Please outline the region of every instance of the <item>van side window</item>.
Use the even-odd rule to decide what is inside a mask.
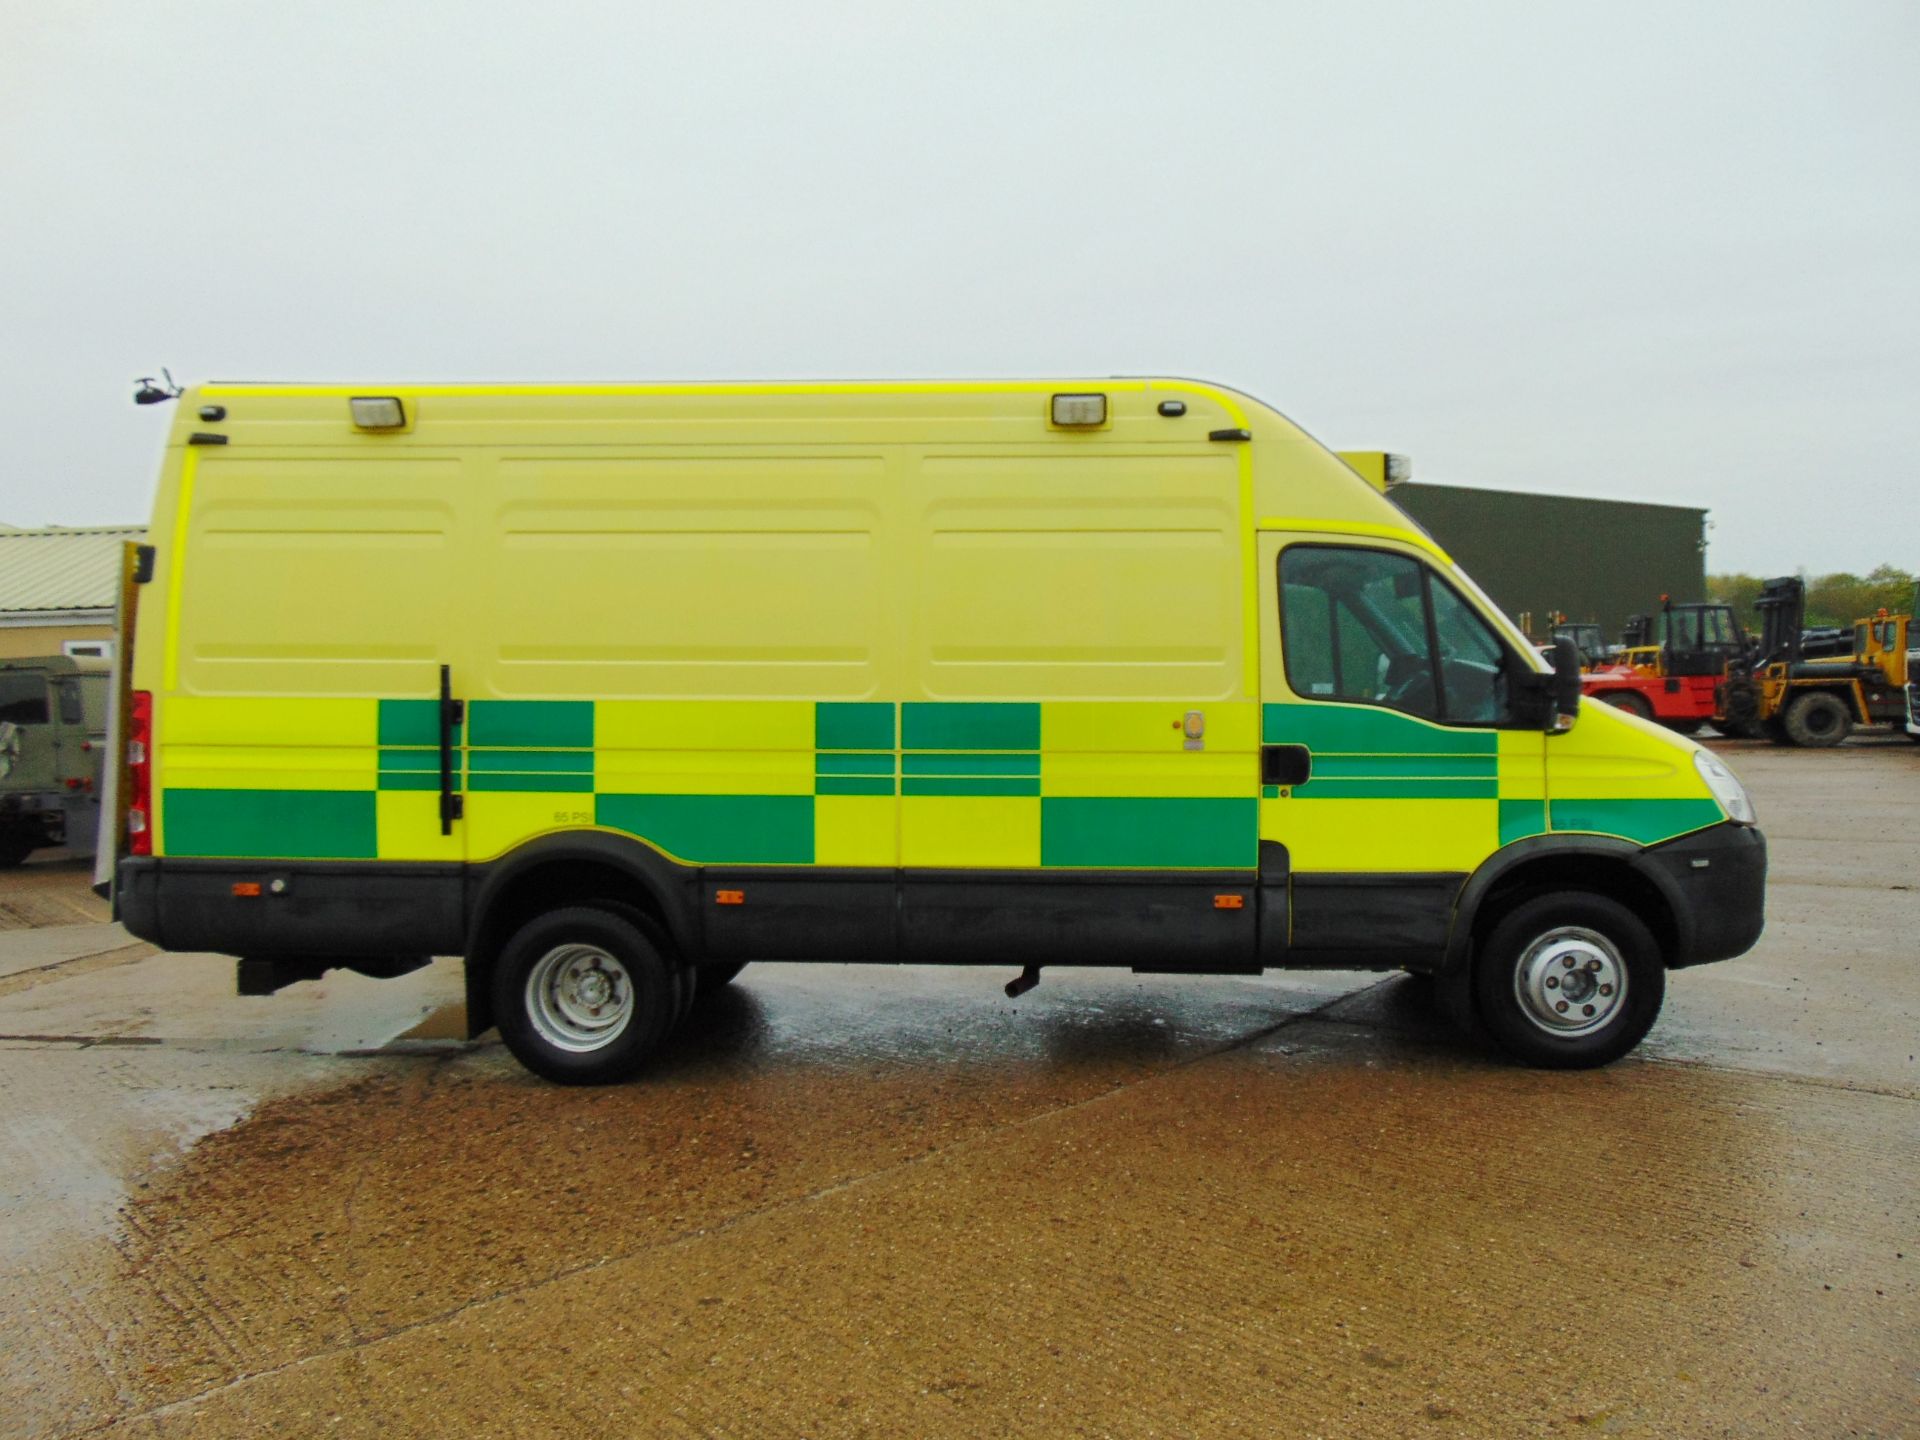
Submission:
[[[1507,652],[1498,637],[1452,588],[1411,557],[1356,547],[1301,545],[1284,550],[1280,564],[1283,656],[1290,689],[1301,698],[1376,705],[1425,718],[1459,723],[1495,725],[1511,719],[1506,676]]]
[[[10,722],[21,725],[49,723],[50,716],[46,683],[41,674],[0,673],[0,722]]]

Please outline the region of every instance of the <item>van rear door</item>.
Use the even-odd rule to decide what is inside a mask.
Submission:
[[[465,857],[462,826],[442,822],[440,683],[446,666],[456,697],[470,669],[455,544],[468,476],[458,457],[391,450],[372,439],[340,446],[187,449],[174,524],[186,528],[159,545],[167,615],[149,594],[142,609],[142,646],[162,651],[154,720],[159,854],[177,857],[343,860],[457,860]],[[462,784],[461,734],[452,730],[454,787]]]

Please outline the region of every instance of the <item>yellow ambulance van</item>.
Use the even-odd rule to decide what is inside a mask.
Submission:
[[[1249,975],[1270,967],[1398,968],[1432,975],[1451,1008],[1523,1062],[1560,1068],[1602,1065],[1636,1046],[1657,1017],[1669,969],[1740,955],[1762,930],[1765,847],[1741,784],[1700,745],[1608,707],[1580,708],[1577,665],[1554,670],[1422,530],[1359,474],[1277,412],[1233,390],[1181,379],[1095,381],[597,385],[213,384],[183,394],[129,596],[131,661],[117,910],[132,932],[168,949],[235,955],[242,992],[264,993],[335,966],[390,976],[443,954],[464,956],[472,1031],[496,1026],[521,1062],[556,1081],[613,1081],[637,1070],[693,1001],[753,960],[972,964],[1016,969],[1015,993],[1050,965]]]

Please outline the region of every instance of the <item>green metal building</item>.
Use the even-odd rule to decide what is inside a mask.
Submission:
[[[1531,615],[1535,633],[1544,638],[1550,613],[1561,610],[1573,622],[1598,622],[1609,639],[1617,640],[1629,614],[1657,611],[1663,593],[1676,602],[1705,600],[1706,510],[1700,508],[1406,482],[1386,492],[1457,560],[1510,616]]]

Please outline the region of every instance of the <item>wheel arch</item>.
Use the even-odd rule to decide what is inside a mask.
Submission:
[[[465,979],[469,1036],[478,1035],[493,1024],[488,979],[490,963],[508,937],[536,914],[570,905],[612,900],[639,910],[663,929],[681,956],[696,959],[700,946],[695,907],[698,871],[671,861],[640,841],[599,831],[584,831],[538,838],[478,868],[468,909]]]
[[[1667,966],[1690,951],[1692,926],[1689,913],[1672,881],[1657,868],[1638,863],[1646,851],[1631,842],[1602,835],[1582,834],[1529,837],[1503,848],[1479,867],[1463,886],[1456,906],[1443,966],[1445,974],[1466,974],[1476,945],[1506,911],[1532,895],[1556,889],[1582,890],[1613,898],[1631,909],[1653,933]]]

